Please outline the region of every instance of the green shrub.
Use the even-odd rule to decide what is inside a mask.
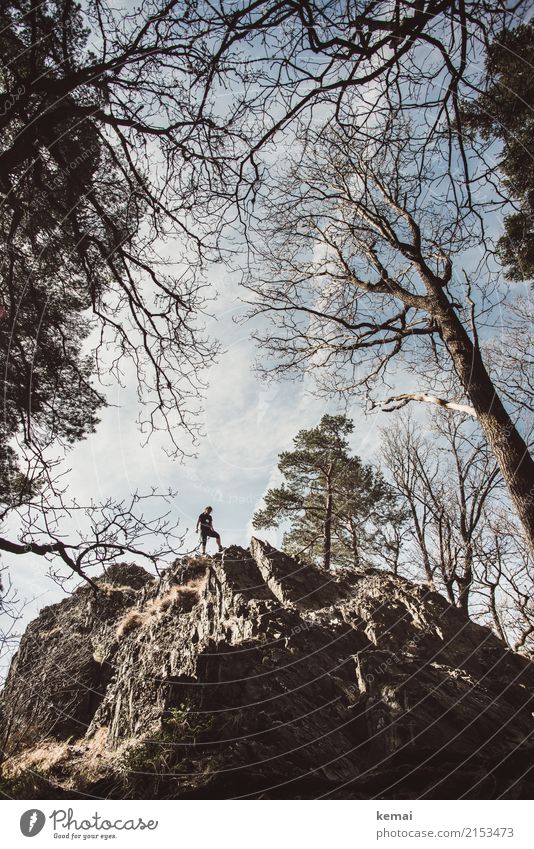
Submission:
[[[170,708],[164,720],[163,728],[149,739],[129,747],[123,755],[119,768],[120,777],[124,787],[124,795],[135,797],[141,792],[146,795],[158,796],[162,790],[169,789],[178,782],[187,784],[189,775],[195,770],[188,754],[196,744],[196,739],[200,734],[209,730],[213,723],[213,716],[197,715],[191,706],[182,704],[177,707]]]

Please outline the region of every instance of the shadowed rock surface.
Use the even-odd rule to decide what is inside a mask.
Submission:
[[[439,594],[378,569],[336,576],[296,561],[254,538],[248,551],[235,546],[212,558],[180,559],[158,580],[137,566],[115,565],[99,581],[99,594],[84,586],[59,604],[45,608],[27,630],[12,664],[2,699],[3,794],[23,798],[137,797],[142,798],[462,798],[531,798],[533,664],[507,649],[489,630],[470,621]]]

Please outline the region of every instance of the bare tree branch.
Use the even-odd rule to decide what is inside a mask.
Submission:
[[[370,408],[373,409],[378,407],[382,408],[385,412],[389,412],[400,409],[407,405],[410,401],[419,401],[433,404],[445,409],[462,412],[474,418],[477,418],[476,412],[471,406],[432,396],[425,393],[403,393],[378,402],[371,402]]]

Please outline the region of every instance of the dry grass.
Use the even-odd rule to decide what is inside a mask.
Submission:
[[[93,652],[92,656],[95,662],[101,664],[105,661],[106,653],[105,648],[103,644],[100,643],[93,646]]]
[[[136,590],[130,586],[124,585],[115,584],[102,580],[98,584],[99,589],[107,594],[111,594],[117,592],[123,593],[128,592],[136,592]]]
[[[57,626],[49,630],[41,631],[37,633],[38,639],[46,639],[62,631],[61,627]]]
[[[152,601],[150,607],[153,612],[163,611],[167,610],[176,603],[181,607],[187,607],[189,610],[198,601],[199,595],[200,582],[191,582],[185,585],[175,585],[164,595],[157,598]]]
[[[198,592],[201,587],[206,583],[206,577],[205,572],[204,574],[193,577],[189,579],[183,584],[184,588],[191,588]]]
[[[191,584],[191,585],[177,587],[176,595],[181,607],[191,609],[199,599],[199,591],[198,593],[199,585],[195,586]]]
[[[141,612],[137,610],[131,609],[123,616],[116,629],[116,638],[119,639],[127,635],[133,631],[143,626],[150,616],[147,612]]]
[[[143,627],[155,616],[168,610],[175,605],[185,612],[189,612],[199,599],[199,591],[204,582],[204,575],[197,574],[184,584],[172,586],[168,592],[163,595],[150,600],[142,611],[133,608],[127,611],[119,623],[116,630],[116,638],[120,639],[134,631]]]
[[[6,758],[2,766],[3,772],[6,776],[12,778],[37,767],[43,771],[47,771],[65,759],[70,747],[66,742],[61,742],[53,739],[45,740],[41,741],[36,745],[31,748],[26,749],[14,756]]]
[[[116,751],[108,747],[108,727],[100,727],[92,736],[71,744],[51,739],[46,739],[6,760],[3,765],[4,778],[15,779],[27,773],[38,772],[45,775],[49,774],[53,775],[56,768],[63,774],[66,768],[70,774],[66,782],[62,776],[60,784],[65,789],[82,786],[89,781],[96,780],[107,772],[109,765],[117,760],[122,746]]]
[[[178,594],[178,587],[173,587],[169,592],[164,595],[160,597],[154,602],[157,609],[164,611],[168,610],[172,605]]]

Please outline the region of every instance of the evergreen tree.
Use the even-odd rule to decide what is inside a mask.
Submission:
[[[395,496],[379,471],[362,463],[359,457],[350,455],[347,437],[354,430],[353,422],[344,416],[325,415],[317,427],[299,432],[294,439],[294,450],[280,453],[278,467],[285,479],[280,487],[270,489],[265,496],[265,507],[255,512],[252,525],[257,529],[275,527],[288,520],[290,527],[284,538],[284,547],[291,555],[305,550],[308,558],[319,560],[327,570],[333,561],[337,564],[358,567],[379,545],[379,529],[385,522],[402,518],[395,507]]]
[[[462,120],[463,128],[476,130],[485,139],[498,138],[504,145],[499,167],[502,174],[504,188],[510,199],[517,201],[517,211],[505,218],[505,232],[498,243],[500,257],[507,270],[507,276],[513,281],[534,278],[534,176],[532,166],[534,155],[534,25],[530,23],[503,32],[489,47],[486,60],[487,88],[475,101],[464,105]]]

